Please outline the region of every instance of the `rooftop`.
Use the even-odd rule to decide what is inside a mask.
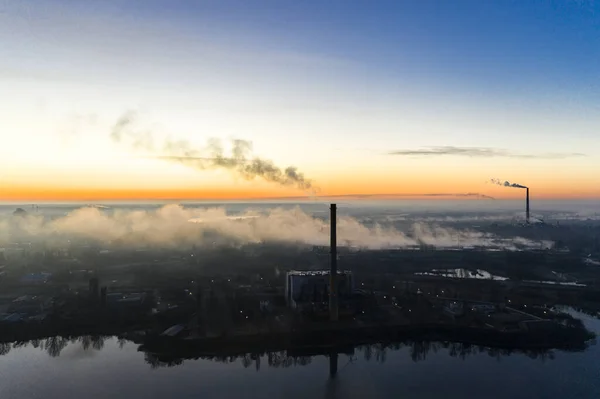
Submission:
[[[309,271],[295,271],[293,270],[288,272],[288,275],[301,276],[318,276],[329,275],[330,271],[329,270]],[[352,274],[352,272],[350,271],[338,271],[338,274]]]

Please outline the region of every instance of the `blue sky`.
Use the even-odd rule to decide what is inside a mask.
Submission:
[[[485,81],[496,89],[525,85],[532,88],[541,83],[545,87],[550,83],[566,89],[587,90],[592,78],[597,78],[600,49],[600,6],[593,0],[533,1],[483,1],[475,0],[443,1],[414,1],[183,1],[113,2],[126,5],[121,11],[156,20],[169,20],[173,26],[183,26],[190,32],[228,37],[232,40],[247,40],[263,47],[286,48],[294,51],[353,60],[367,69],[372,68],[387,78],[402,76],[407,72],[442,79],[451,77],[474,88]]]
[[[404,185],[412,186],[428,179],[433,187],[459,171],[470,168],[469,185],[507,172],[513,179],[529,178],[554,193],[569,182],[600,187],[600,181],[590,172],[600,167],[600,3],[592,0],[534,1],[223,1],[89,1],[8,1],[0,10],[0,82],[10,95],[3,97],[4,124],[0,126],[1,139],[27,144],[35,134],[44,149],[55,148],[65,162],[54,162],[56,156],[34,151],[27,155],[2,152],[14,165],[29,166],[30,173],[47,164],[57,173],[69,168],[69,162],[82,162],[80,153],[93,150],[101,154],[86,160],[94,171],[109,158],[129,170],[164,169],[161,165],[135,164],[122,159],[126,154],[106,142],[106,130],[122,112],[130,108],[141,109],[147,126],[159,126],[162,133],[200,142],[209,136],[252,139],[256,152],[279,163],[292,163],[329,184],[351,169],[364,180],[402,179],[394,170],[419,169],[419,177],[409,178]],[[505,151],[487,159],[451,155],[411,157],[391,156],[387,152],[439,147],[489,147]],[[55,136],[74,116],[93,115],[96,122],[77,127],[78,134],[66,144]],[[190,174],[170,165],[163,178],[187,180]],[[565,153],[564,159],[544,155]],[[105,168],[103,178],[115,172]],[[222,176],[205,176],[210,182]]]

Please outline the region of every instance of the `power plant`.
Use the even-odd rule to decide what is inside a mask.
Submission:
[[[330,321],[338,321],[337,280],[337,234],[336,223],[337,219],[336,215],[337,208],[336,204],[331,204],[330,209],[330,251],[331,255],[330,266],[330,286],[329,305]]]
[[[525,189],[526,191],[526,223],[529,224],[530,222],[530,216],[529,193],[529,187],[516,183],[512,183],[508,181],[503,181],[495,178],[490,180],[491,183],[502,186],[507,187]]]
[[[337,375],[339,354],[353,355],[356,348],[372,345],[438,340],[446,342],[476,342],[487,347],[548,349],[568,347],[581,348],[588,336],[583,328],[562,325],[568,317],[550,310],[558,307],[582,304],[596,314],[600,308],[600,300],[589,294],[598,288],[591,266],[598,258],[598,241],[572,231],[587,232],[598,224],[574,223],[566,229],[520,229],[521,235],[565,239],[565,246],[580,245],[578,252],[554,249],[527,251],[517,242],[508,250],[479,251],[473,245],[460,248],[414,247],[355,250],[346,240],[348,228],[341,218],[340,233],[343,243],[337,249],[337,204],[330,203],[330,248],[327,254],[326,228],[313,246],[299,245],[297,251],[283,244],[276,252],[272,242],[226,247],[188,241],[179,249],[130,249],[106,250],[96,247],[92,253],[87,242],[69,243],[69,253],[58,253],[50,260],[40,258],[39,265],[23,276],[22,261],[4,257],[5,250],[0,249],[0,281],[3,291],[0,318],[0,345],[22,337],[34,339],[82,334],[86,336],[117,335],[138,343],[152,366],[201,357],[219,359],[242,355],[245,367],[252,360],[259,364],[262,354],[268,353],[269,365],[283,364],[276,359],[304,359],[319,355],[328,356],[330,377]],[[512,235],[516,226],[490,224],[491,231]],[[526,221],[530,222],[529,187],[502,183],[526,191]],[[95,270],[82,270],[75,256],[88,257]],[[32,252],[29,239],[15,249]],[[239,220],[248,216],[222,216],[217,220]],[[136,262],[150,265],[140,273]],[[22,208],[16,215],[27,215]],[[319,235],[323,223],[319,216]],[[587,254],[585,265],[580,259]]]
[[[530,188],[526,187],[526,223],[530,224],[530,210],[529,193],[529,189]]]

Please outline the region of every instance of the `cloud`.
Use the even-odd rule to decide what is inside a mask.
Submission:
[[[409,156],[454,156],[477,157],[487,158],[496,157],[527,159],[561,159],[575,157],[582,157],[587,155],[580,153],[551,153],[529,154],[523,154],[510,151],[505,149],[486,147],[469,147],[447,146],[430,146],[419,149],[411,150],[398,150],[389,152],[388,155]]]

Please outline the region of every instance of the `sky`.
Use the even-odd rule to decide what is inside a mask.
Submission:
[[[523,191],[488,183],[492,177],[528,186],[537,198],[600,198],[600,2],[593,0],[486,0],[305,1],[61,0],[3,0],[0,7],[0,200],[52,201],[57,200],[261,198],[265,197],[364,194],[482,193],[497,198],[520,198]],[[268,160],[281,169],[292,166],[313,182],[313,189],[250,178],[229,167],[190,167],[190,162],[166,160],[161,156],[184,154],[165,151],[165,143],[182,143],[196,155],[212,157],[206,146],[212,138],[221,140],[227,156],[232,139],[252,141],[252,152],[246,156]],[[111,133],[122,116],[132,112],[136,115],[127,132],[152,138],[153,146],[137,146],[134,139],[116,141]]]

